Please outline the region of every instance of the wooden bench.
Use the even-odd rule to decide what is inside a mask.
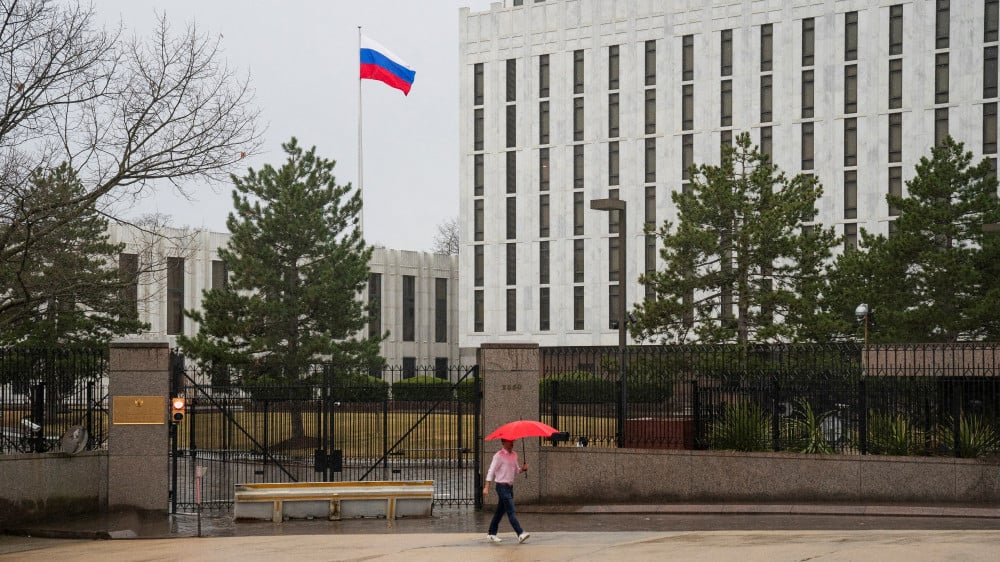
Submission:
[[[289,519],[325,518],[331,520],[368,517],[390,518],[430,516],[432,511],[433,493],[433,480],[420,481],[303,482],[285,483],[248,483],[235,485],[234,519],[269,520],[277,523]]]

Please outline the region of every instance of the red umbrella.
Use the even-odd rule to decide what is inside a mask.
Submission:
[[[548,437],[559,431],[557,429],[541,422],[529,420],[519,420],[502,425],[484,439],[489,440],[501,439],[514,440],[527,437]]]

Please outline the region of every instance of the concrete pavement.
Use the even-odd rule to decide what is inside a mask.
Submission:
[[[18,537],[0,537],[0,545],[6,552],[0,559],[48,562],[65,559],[83,562],[174,560],[252,562],[282,560],[405,560],[409,562],[457,560],[495,560],[499,561],[538,560],[554,561],[625,560],[631,562],[666,559],[699,562],[733,560],[743,562],[876,560],[880,562],[957,561],[996,561],[1000,550],[1000,531],[760,531],[666,532],[643,531],[639,532],[536,532],[525,544],[518,544],[511,533],[501,534],[506,541],[496,545],[485,542],[483,533],[435,533],[380,535],[291,535],[100,541],[33,539]],[[23,549],[11,550],[17,542]]]

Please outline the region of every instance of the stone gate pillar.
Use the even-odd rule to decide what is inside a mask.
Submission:
[[[533,343],[498,343],[481,345],[477,354],[483,394],[482,408],[485,436],[502,424],[520,419],[539,420],[539,398],[538,385],[540,374],[540,357],[538,345]],[[515,448],[521,460],[529,463],[529,472],[519,475],[515,483],[515,504],[537,503],[539,496],[539,472],[544,469],[540,463],[538,439],[532,438],[517,441]],[[500,440],[484,442],[482,466],[484,479],[494,453],[501,448]],[[491,495],[485,499],[484,504],[495,505],[496,496],[491,486]]]
[[[123,340],[110,344],[108,389],[111,405],[108,432],[108,503],[110,509],[135,509],[167,512],[168,508],[169,472],[169,431],[170,351],[167,341]]]

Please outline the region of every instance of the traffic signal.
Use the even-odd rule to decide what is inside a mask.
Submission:
[[[171,423],[178,423],[182,421],[184,417],[186,408],[186,398],[177,396],[171,400]]]

